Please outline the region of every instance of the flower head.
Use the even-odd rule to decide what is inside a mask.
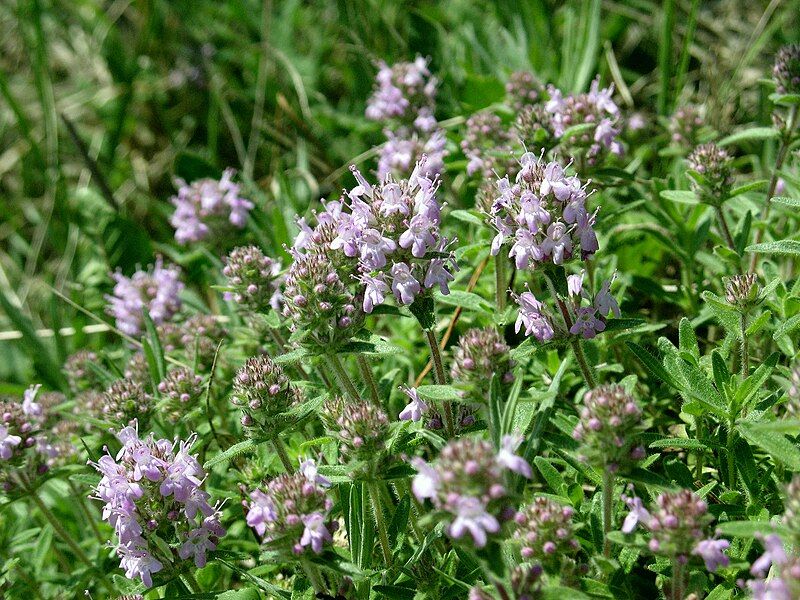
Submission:
[[[271,309],[279,309],[281,302],[281,286],[283,282],[281,275],[282,268],[281,263],[267,256],[256,246],[236,247],[228,256],[222,272],[228,281],[229,290],[225,292],[225,299],[232,301],[247,311],[258,312],[265,312]]]

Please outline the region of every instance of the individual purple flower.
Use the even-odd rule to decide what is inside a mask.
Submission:
[[[567,287],[569,296],[574,299],[580,299],[583,294],[583,283],[585,274],[585,270],[581,270],[580,274],[572,274],[567,277]]]
[[[546,236],[541,245],[542,254],[551,257],[553,263],[557,265],[563,264],[564,261],[571,257],[572,253],[572,241],[567,226],[563,223],[557,221],[552,223],[548,226]]]
[[[613,313],[615,317],[619,318],[621,314],[618,303],[610,292],[610,287],[616,277],[616,273],[610,280],[605,280],[601,286],[600,290],[596,295],[594,301],[594,306],[599,314],[604,317],[607,317]]]
[[[528,462],[523,458],[515,453],[523,441],[522,435],[503,435],[501,442],[501,446],[497,456],[498,463],[504,467],[512,471],[529,479],[532,477],[532,471]]]
[[[554,335],[554,331],[552,325],[548,316],[546,315],[544,305],[538,301],[530,291],[528,291],[515,297],[519,307],[519,311],[515,326],[515,331],[518,332],[524,326],[525,335],[532,335],[540,341],[544,341],[552,339]]]
[[[405,305],[411,304],[414,300],[415,296],[420,293],[421,289],[420,283],[413,276],[409,267],[406,263],[395,263],[391,269],[392,282],[391,287],[393,293],[398,302]]]
[[[330,480],[319,473],[318,468],[315,461],[311,459],[300,460],[299,471],[310,483],[324,488],[328,488],[332,485]]]
[[[398,418],[401,420],[410,420],[416,422],[420,421],[423,414],[427,412],[428,406],[420,397],[416,389],[405,386],[402,389],[405,394],[409,397],[410,401],[400,413]]]
[[[370,270],[379,269],[386,265],[386,254],[394,250],[397,247],[394,241],[382,235],[375,229],[366,229],[359,238],[360,256],[361,263]],[[402,236],[401,238],[401,247],[402,245]]]
[[[267,528],[267,523],[277,520],[277,513],[272,498],[259,490],[254,490],[250,495],[250,501],[246,518],[247,525],[253,528],[259,536],[263,536]]]
[[[170,199],[176,209],[169,221],[175,229],[175,239],[182,244],[200,241],[208,237],[210,233],[223,234],[233,228],[241,229],[245,226],[248,214],[254,206],[252,202],[239,196],[239,186],[232,181],[234,170],[226,169],[219,180],[204,178],[188,184],[183,179],[177,179],[178,194]]]
[[[410,246],[413,257],[420,258],[424,256],[428,248],[436,245],[436,238],[433,234],[433,230],[436,224],[424,214],[416,214],[410,221],[407,230],[400,236],[399,241],[400,247],[408,249]]]
[[[762,542],[764,546],[765,551],[757,560],[752,563],[750,571],[753,575],[762,577],[766,575],[770,568],[774,564],[780,566],[786,564],[788,558],[784,548],[784,544],[781,538],[776,534],[770,534],[763,538]]]
[[[730,546],[729,540],[719,539],[707,539],[699,541],[691,553],[693,554],[702,557],[708,571],[715,572],[720,566],[727,567],[730,561],[728,557],[722,552]]]
[[[518,229],[516,235],[515,242],[511,248],[508,256],[514,259],[517,269],[527,269],[531,265],[541,260],[545,257],[545,253],[543,249],[539,244],[533,233],[525,229]]]
[[[652,517],[643,504],[641,498],[637,497],[629,497],[623,496],[623,499],[626,503],[630,511],[624,521],[621,530],[623,533],[630,534],[636,529],[637,524],[641,523],[646,527],[648,527]]]
[[[412,491],[419,502],[429,499],[435,498],[440,487],[440,479],[438,471],[419,457],[414,457],[411,462],[412,466],[418,471],[412,481]]]
[[[590,339],[595,338],[596,334],[605,330],[605,323],[597,317],[597,310],[593,307],[581,307],[576,310],[575,320],[569,332],[574,335],[580,335],[586,339]]]
[[[20,436],[11,434],[8,427],[4,425],[0,425],[0,459],[9,460],[12,456],[14,448],[15,448],[21,444],[22,440]]]
[[[455,510],[457,515],[448,528],[448,535],[455,539],[461,538],[465,533],[469,533],[473,539],[475,547],[480,548],[485,547],[487,540],[487,533],[498,533],[500,526],[496,518],[487,512],[486,508],[478,498],[470,497],[461,497],[456,502]]]
[[[120,566],[125,572],[126,577],[130,579],[140,578],[146,587],[150,587],[153,585],[152,574],[161,571],[164,565],[147,551],[139,548],[125,548],[121,547],[116,551],[120,557]]]
[[[365,274],[360,276],[359,279],[364,285],[364,291],[363,308],[364,312],[368,314],[372,312],[374,308],[384,302],[386,293],[389,291],[389,286],[385,281],[382,273],[375,277]]]
[[[311,546],[312,550],[317,554],[321,554],[324,543],[332,541],[332,537],[326,525],[326,517],[322,514],[317,512],[302,517],[304,528],[300,541],[300,546],[304,547]]]
[[[184,286],[180,279],[180,270],[176,267],[165,267],[159,256],[152,271],[137,271],[130,279],[117,272],[112,276],[116,282],[112,295],[105,297],[109,302],[107,312],[115,318],[117,327],[124,333],[131,336],[139,336],[143,330],[143,311],[147,311],[154,323],[158,325],[171,319],[181,309],[181,301],[179,295]]]

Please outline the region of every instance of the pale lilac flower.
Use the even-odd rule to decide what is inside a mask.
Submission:
[[[14,447],[19,446],[22,440],[20,436],[12,435],[9,433],[9,429],[4,425],[0,425],[0,459],[8,460],[12,457]]]
[[[647,511],[642,502],[641,498],[635,497],[631,498],[623,496],[623,499],[626,503],[630,511],[623,523],[621,530],[624,533],[629,534],[634,531],[638,523],[642,523],[646,528],[652,522],[652,515]]]
[[[788,560],[782,539],[776,534],[770,534],[763,539],[763,543],[765,550],[764,554],[752,563],[750,571],[752,575],[763,577],[774,563],[779,566],[785,565]]]
[[[130,579],[140,578],[146,587],[150,587],[153,585],[152,574],[163,570],[163,564],[144,549],[136,548],[129,549],[121,547],[117,551],[120,556],[120,567],[125,570],[125,575]]]
[[[523,441],[523,437],[519,435],[504,435],[501,442],[501,446],[496,459],[499,464],[512,471],[530,479],[532,476],[532,471],[528,462],[523,458],[515,453]]]
[[[582,295],[583,291],[583,283],[585,274],[585,270],[582,269],[579,274],[572,274],[567,277],[567,285],[569,296],[575,299],[579,299]]]
[[[309,482],[324,488],[328,488],[332,485],[330,480],[324,476],[319,474],[315,460],[310,459],[300,461],[299,471]]]
[[[519,313],[515,325],[515,331],[519,332],[523,325],[526,333],[524,334],[529,335],[533,334],[538,340],[543,341],[552,339],[554,332],[553,328],[548,318],[544,313],[544,305],[538,301],[530,291],[528,291],[516,297],[519,308]]]
[[[369,275],[363,274],[358,279],[365,285],[364,290],[363,309],[365,313],[371,313],[375,307],[383,303],[385,299],[385,294],[389,291],[389,287],[384,279],[383,274],[379,274],[376,278]]]
[[[440,484],[440,479],[438,471],[419,457],[414,457],[411,462],[412,466],[418,471],[412,481],[412,490],[419,503],[426,499],[430,499],[436,497]]]
[[[278,518],[272,498],[268,496],[263,492],[259,490],[254,490],[250,495],[251,500],[246,517],[246,523],[256,531],[259,536],[263,536],[266,530],[268,522],[273,522]]]
[[[595,297],[594,305],[599,315],[606,317],[612,313],[618,318],[621,316],[619,306],[616,300],[610,292],[610,287],[615,277],[613,277],[609,280],[605,280],[601,286],[600,290]]]
[[[38,419],[43,416],[43,410],[41,404],[35,402],[36,397],[42,384],[31,385],[24,393],[23,396],[22,410],[25,415],[31,417]]]
[[[498,533],[500,526],[496,518],[487,512],[485,506],[478,498],[470,497],[462,497],[456,501],[456,517],[448,528],[448,535],[455,539],[459,539],[467,532],[472,536],[474,544],[477,548],[485,547],[487,540],[487,533]]]
[[[520,228],[516,233],[516,240],[509,253],[509,257],[515,259],[515,264],[518,269],[524,269],[528,268],[530,264],[540,261],[545,255],[544,249],[537,244],[537,240],[529,230]]]
[[[398,418],[401,420],[410,420],[416,422],[422,419],[422,415],[428,411],[428,406],[420,397],[416,389],[405,386],[402,389],[405,394],[410,398],[410,401],[400,413]]]
[[[436,224],[424,214],[418,214],[411,218],[407,230],[399,237],[399,246],[406,249],[411,247],[413,257],[420,258],[424,256],[428,248],[435,245],[436,241],[432,231]]]
[[[204,527],[200,527],[189,532],[186,541],[179,547],[178,553],[181,559],[187,559],[192,555],[196,568],[203,568],[207,562],[206,555],[207,552],[216,549],[216,545],[211,539],[212,532]]]
[[[383,268],[386,264],[386,253],[393,251],[396,247],[395,241],[383,236],[380,232],[375,229],[366,229],[359,238],[360,254],[361,263],[370,270]],[[402,236],[401,238],[401,247],[402,245]]]
[[[421,290],[420,284],[411,273],[409,266],[405,263],[395,263],[392,267],[391,272],[392,280],[391,289],[396,299],[402,304],[407,305],[412,303],[415,297]]]
[[[541,249],[544,255],[551,256],[554,264],[559,265],[572,256],[572,243],[567,226],[563,223],[557,221],[550,224],[547,229],[547,236],[541,244]]]
[[[300,540],[300,545],[303,547],[311,546],[312,550],[317,554],[322,553],[323,543],[332,541],[332,537],[326,526],[325,516],[317,512],[309,515],[303,515],[302,520],[305,527]]]
[[[517,220],[520,224],[526,225],[531,233],[536,234],[539,230],[541,225],[548,225],[551,219],[550,215],[545,209],[540,199],[530,190],[526,190],[521,194],[519,202],[520,204],[520,211]]]
[[[728,557],[722,552],[730,546],[730,541],[723,539],[707,539],[699,541],[692,553],[702,557],[705,563],[707,570],[714,573],[720,566],[727,567],[730,561]]]

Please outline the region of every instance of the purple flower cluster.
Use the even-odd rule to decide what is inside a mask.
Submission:
[[[669,123],[669,131],[672,142],[678,146],[693,146],[697,144],[699,132],[704,123],[701,108],[692,104],[688,104],[679,108],[672,116]]]
[[[143,331],[144,324],[143,311],[146,311],[155,324],[161,324],[172,318],[181,309],[181,301],[179,295],[185,286],[180,280],[180,270],[176,267],[165,267],[160,256],[151,271],[138,271],[129,278],[117,272],[112,275],[116,283],[112,295],[106,297],[109,303],[107,312],[115,318],[116,326],[124,333],[131,336],[139,336]]]
[[[579,274],[567,276],[568,291],[570,302],[571,316],[573,323],[569,330],[570,334],[579,335],[586,339],[591,339],[606,328],[605,320],[612,314],[619,319],[621,313],[617,301],[611,293],[610,288],[616,275],[609,280],[604,281],[596,295],[592,296],[583,288],[584,271]],[[589,305],[582,305],[582,300],[587,300]]]
[[[777,52],[773,68],[773,78],[776,84],[776,92],[779,94],[795,94],[800,93],[800,44],[790,44],[783,47]]]
[[[163,406],[166,418],[172,423],[176,423],[190,410],[195,407],[200,398],[203,391],[202,384],[202,378],[186,367],[174,367],[169,370],[164,378],[157,386],[158,391],[164,400]]]
[[[573,431],[572,437],[582,443],[581,454],[582,458],[593,466],[616,473],[642,459],[645,455],[644,447],[638,442],[638,433],[642,427],[641,418],[641,410],[635,399],[620,385],[603,385],[587,392],[582,400],[584,405],[580,410],[580,420]]]
[[[285,425],[286,413],[290,408],[302,402],[303,397],[301,390],[292,384],[281,366],[264,354],[248,359],[235,375],[233,383],[233,392],[230,397],[233,404],[242,410],[242,425],[249,431],[260,435],[266,432],[273,436]]]
[[[762,539],[765,551],[751,566],[750,572],[757,578],[746,582],[753,600],[794,600],[800,596],[800,558],[794,553],[786,553],[783,540],[777,534],[771,534]],[[772,575],[768,575],[771,569],[773,571]]]
[[[556,573],[564,567],[564,561],[575,554],[580,546],[574,535],[572,521],[573,509],[547,497],[535,497],[531,503],[519,511],[515,517],[516,529],[514,535],[521,544],[521,554],[523,559],[535,561],[543,566],[546,572]]]
[[[620,133],[619,121],[620,117],[620,110],[612,98],[614,89],[613,85],[601,89],[599,79],[594,79],[588,93],[565,95],[552,85],[548,87],[549,100],[545,103],[545,109],[550,115],[550,123],[555,139],[561,139],[570,128],[580,125],[589,125],[588,131],[574,135],[565,140],[570,155],[577,155],[577,150],[581,149],[588,165],[597,165],[604,154],[609,153],[617,155],[622,154],[623,149],[617,137]]]
[[[399,304],[410,305],[417,295],[430,288],[437,287],[445,294],[449,293],[449,282],[453,280],[456,267],[453,253],[448,250],[449,241],[440,235],[440,217],[441,207],[436,197],[439,182],[422,174],[426,160],[424,156],[409,178],[397,181],[389,175],[377,185],[370,185],[358,170],[352,169],[358,185],[349,191],[339,204],[339,211],[332,223],[337,234],[329,246],[357,262],[356,277],[363,286],[363,312],[368,313],[384,302],[390,290]]]
[[[692,178],[692,186],[701,201],[707,202],[713,205],[724,201],[734,181],[733,164],[733,159],[725,149],[721,148],[714,143],[708,143],[697,146],[686,159],[687,167],[700,175],[700,181]]]
[[[136,419],[143,424],[147,422],[154,408],[154,397],[146,391],[144,385],[135,379],[126,377],[112,383],[103,394],[102,412],[105,418],[111,420],[117,424],[124,426],[128,425]]]
[[[300,555],[309,548],[316,554],[321,554],[324,544],[332,542],[332,534],[336,529],[336,522],[330,520],[329,513],[334,503],[326,493],[326,488],[330,486],[330,482],[318,474],[314,460],[302,461],[299,472],[292,474],[283,474],[267,483],[263,490],[257,489],[250,493],[250,503],[245,503],[247,524],[273,548],[286,550],[295,555]]]
[[[444,158],[446,154],[444,132],[439,127],[434,115],[437,80],[430,73],[427,60],[418,56],[413,63],[401,62],[390,67],[385,63],[380,63],[374,91],[368,103],[366,114],[368,119],[387,123],[384,132],[388,140],[381,148],[378,165],[378,176],[381,180],[390,173],[404,173],[425,154],[430,158],[425,164],[425,175],[431,177],[442,172]]]
[[[541,82],[531,73],[527,71],[516,71],[510,75],[505,85],[506,101],[515,112],[520,112],[527,106],[534,105],[540,101],[545,90]]]
[[[115,457],[108,453],[95,462],[89,462],[103,475],[95,490],[95,497],[104,502],[103,518],[114,528],[118,542],[117,553],[126,576],[131,579],[140,578],[147,587],[153,586],[152,574],[191,558],[198,568],[205,565],[207,552],[215,549],[219,538],[226,534],[220,523],[220,511],[208,503],[209,494],[201,488],[206,474],[190,449],[196,439],[195,433],[185,441],[156,439],[151,435],[141,440],[135,424],[121,429],[116,436],[123,446]]]
[[[34,448],[38,451],[45,449],[47,443],[41,432],[44,421],[44,408],[36,399],[41,386],[37,385],[25,390],[22,403],[12,399],[0,401],[0,460],[11,462],[23,457],[28,448]]]
[[[99,375],[90,366],[91,363],[97,365],[101,362],[98,356],[95,352],[88,350],[80,350],[66,358],[63,368],[63,370],[72,392],[76,393],[100,387],[101,383]]]
[[[232,181],[234,169],[226,169],[219,180],[204,178],[188,184],[183,179],[177,179],[178,194],[170,199],[176,209],[170,219],[170,223],[175,229],[175,239],[182,244],[204,240],[212,233],[221,234],[235,228],[240,229],[244,228],[249,213],[255,205],[248,200],[240,197],[239,185]]]
[[[520,169],[512,185],[507,175],[496,183],[500,194],[494,201],[489,214],[491,224],[497,231],[491,249],[493,255],[499,254],[503,246],[510,243],[509,257],[513,258],[518,269],[535,269],[537,265],[548,263],[560,265],[578,255],[584,260],[595,253],[599,246],[594,230],[595,214],[589,213],[586,207],[587,192],[577,176],[569,176],[558,162],[544,163],[543,158],[527,151],[520,159]]]
[[[553,339],[555,332],[550,314],[546,306],[542,303],[529,290],[518,295],[511,293],[519,308],[518,315],[515,324],[515,330],[517,333],[524,328],[524,332],[527,337],[533,335],[538,341],[547,341]]]
[[[442,450],[434,464],[430,464],[417,457],[412,460],[412,464],[417,471],[412,483],[413,493],[420,502],[429,498],[436,509],[449,513],[451,518],[445,532],[452,538],[458,539],[469,533],[475,546],[480,548],[486,545],[489,535],[500,531],[500,521],[507,520],[513,517],[514,511],[509,504],[510,491],[506,482],[506,473],[511,471],[528,478],[532,476],[531,466],[516,452],[523,438],[515,436],[504,436],[500,449],[497,453],[490,442],[481,439],[466,437],[449,442]]]
[[[684,489],[676,492],[664,492],[657,497],[655,510],[649,512],[638,497],[623,497],[630,510],[622,526],[623,533],[630,534],[640,524],[650,531],[649,550],[655,554],[677,559],[685,564],[692,555],[702,557],[707,569],[712,572],[721,566],[726,567],[729,563],[729,559],[723,552],[731,544],[726,540],[706,536],[706,530],[713,519],[708,513],[707,503],[690,490]]]

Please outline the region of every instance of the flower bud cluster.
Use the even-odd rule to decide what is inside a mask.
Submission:
[[[561,265],[575,256],[585,259],[593,255],[599,246],[593,227],[596,214],[588,212],[586,207],[587,193],[577,176],[568,176],[562,166],[556,162],[545,163],[541,157],[528,152],[520,158],[520,169],[512,185],[507,175],[496,183],[500,194],[494,201],[489,215],[491,224],[497,231],[491,247],[492,255],[498,255],[505,244],[512,243],[508,257],[513,258],[518,269],[533,269],[545,263]]]
[[[484,177],[491,177],[494,172],[507,172],[515,168],[515,162],[510,158],[511,150],[512,134],[504,124],[498,115],[488,111],[483,111],[471,115],[466,121],[464,134],[461,143],[461,148],[468,161],[466,171],[469,176],[479,173]]]
[[[642,427],[642,412],[637,402],[621,385],[602,385],[587,392],[583,399],[583,406],[580,410],[580,420],[572,432],[573,438],[582,443],[580,452],[583,459],[596,468],[616,472],[626,469],[645,457],[645,450],[637,438]]]
[[[684,147],[692,147],[696,145],[698,141],[698,134],[704,122],[700,107],[688,104],[677,109],[670,119],[669,126],[670,139],[674,144]]]
[[[789,44],[781,48],[776,55],[773,70],[773,78],[776,84],[776,92],[779,94],[796,94],[800,93],[800,44]]]
[[[150,371],[146,356],[142,351],[138,351],[130,355],[125,367],[124,374],[124,378],[141,385],[147,392],[152,384]],[[160,332],[161,327],[178,328],[173,324],[169,323],[158,327]]]
[[[241,197],[239,185],[232,181],[234,169],[226,169],[219,180],[204,178],[188,184],[183,179],[177,179],[178,194],[170,199],[176,209],[170,219],[170,223],[175,229],[175,239],[182,244],[204,240],[211,235],[222,236],[245,226],[249,213],[254,206],[252,202]]]
[[[366,113],[368,119],[386,123],[384,131],[387,141],[381,146],[377,172],[380,180],[392,173],[404,173],[424,155],[428,156],[423,173],[431,178],[443,171],[443,160],[446,154],[444,131],[440,128],[434,115],[436,91],[438,83],[428,70],[428,60],[418,56],[413,63],[400,62],[390,67],[385,63],[380,63],[374,92],[369,100]]]
[[[75,394],[88,390],[98,389],[103,384],[98,374],[88,365],[93,364],[99,364],[100,360],[98,356],[95,352],[88,350],[80,350],[67,358],[63,367],[63,370],[71,390]]]
[[[694,555],[702,558],[708,570],[713,572],[720,566],[727,566],[730,560],[723,552],[729,545],[728,540],[706,537],[707,530],[713,518],[708,512],[707,503],[691,490],[684,489],[676,492],[664,492],[657,497],[655,510],[651,512],[645,509],[640,498],[622,496],[631,511],[624,521],[622,528],[623,533],[632,533],[638,524],[642,524],[650,533],[649,548],[654,554],[669,557],[685,563]]]
[[[757,275],[754,273],[747,273],[731,276],[725,281],[726,297],[728,303],[743,310],[747,309],[758,303],[760,288]]]
[[[546,497],[535,497],[531,503],[519,511],[514,519],[517,526],[514,535],[521,545],[521,554],[523,558],[541,564],[545,571],[557,574],[563,567],[564,561],[575,555],[580,546],[574,535],[572,521],[573,509]]]
[[[197,313],[193,315],[184,321],[180,327],[180,346],[184,351],[187,363],[195,366],[196,371],[202,373],[210,371],[219,342],[226,337],[227,331],[220,321],[213,315]]]
[[[176,423],[190,410],[195,407],[203,392],[202,385],[202,378],[186,367],[177,367],[169,370],[164,378],[157,386],[158,391],[165,400],[165,416],[172,423]]]
[[[260,435],[267,431],[275,435],[285,424],[286,412],[303,401],[303,396],[299,389],[292,385],[282,367],[265,355],[259,355],[248,359],[234,376],[231,402],[242,410],[242,425],[249,431]]]
[[[222,272],[228,281],[228,289],[224,294],[225,300],[234,302],[244,310],[257,313],[263,313],[271,309],[278,310],[281,303],[281,294],[280,290],[283,282],[281,275],[282,268],[281,263],[267,256],[256,246],[236,247],[228,256]]]
[[[523,458],[515,454],[522,439],[515,436],[504,436],[499,453],[495,451],[491,443],[482,439],[465,437],[449,442],[441,451],[435,463],[429,464],[419,458],[413,459],[412,464],[417,471],[412,484],[412,489],[419,502],[429,498],[437,509],[450,513],[451,519],[446,529],[447,535],[458,540],[468,533],[476,547],[484,547],[490,534],[497,533],[500,528],[500,522],[513,518],[514,512],[509,502],[510,492],[505,478],[509,470],[529,478],[532,474],[530,466]]]
[[[274,549],[287,551],[295,555],[303,554],[309,547],[315,554],[320,554],[325,544],[332,542],[332,533],[337,529],[337,522],[330,519],[329,513],[333,505],[333,501],[327,494],[325,488],[330,485],[326,479],[316,474],[316,468],[312,461],[306,461],[301,467],[301,471],[291,474],[283,474],[270,481],[261,489],[257,489],[250,493],[250,502],[245,503],[247,524]]]
[[[136,419],[145,424],[149,419],[154,407],[153,398],[141,383],[127,377],[116,381],[109,386],[103,395],[103,401],[102,412],[105,418],[123,426],[127,425]]]
[[[146,311],[154,323],[158,325],[171,319],[181,308],[180,293],[185,285],[179,280],[180,270],[176,267],[165,267],[161,258],[158,258],[152,271],[138,271],[129,278],[119,273],[111,274],[116,283],[112,295],[105,296],[109,303],[106,311],[115,318],[117,328],[126,334],[135,337],[139,336],[144,330],[143,311]]]
[[[701,200],[712,204],[716,204],[725,199],[733,183],[732,159],[727,151],[712,143],[698,145],[686,159],[688,167],[702,176],[703,184],[692,179],[692,186]]]
[[[325,419],[331,432],[340,442],[340,450],[343,456],[367,457],[373,457],[384,449],[385,441],[388,433],[389,419],[384,411],[367,400],[349,400],[339,397],[335,397],[327,400],[324,406]]]
[[[542,98],[545,90],[543,85],[532,73],[525,71],[516,71],[510,75],[505,85],[506,100],[510,107],[516,112],[522,111],[525,107],[537,104]]]
[[[515,379],[512,370],[515,364],[510,357],[510,349],[495,327],[471,328],[460,336],[458,345],[453,352],[453,363],[451,369],[451,376],[454,381],[467,384],[480,389],[487,389],[494,375],[501,383],[506,384],[510,383]]]
[[[165,569],[175,568],[190,557],[199,569],[205,565],[207,552],[215,549],[219,538],[225,535],[225,529],[221,526],[219,509],[208,504],[209,494],[201,488],[206,475],[190,448],[196,440],[196,433],[184,441],[155,440],[153,434],[141,440],[135,423],[116,433],[122,447],[115,457],[108,453],[95,462],[90,462],[103,476],[94,491],[95,497],[105,503],[103,513],[105,520],[114,528],[118,545],[116,551],[126,575],[130,579],[140,578],[147,587],[153,586],[152,574]]]

